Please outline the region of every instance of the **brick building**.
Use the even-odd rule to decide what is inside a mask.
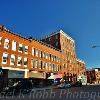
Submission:
[[[59,73],[63,75],[65,73],[67,74],[69,82],[70,81],[76,81],[77,75],[78,70],[77,65],[75,45],[75,41],[65,33],[61,30],[58,32],[56,32],[45,37],[40,40],[33,39],[29,39],[21,36],[15,33],[11,32],[3,26],[0,26],[0,70],[3,74],[0,75],[1,78],[5,78],[3,77],[10,78],[35,78],[46,79],[48,75],[49,74],[54,73],[59,74]]]
[[[96,84],[100,84],[100,68],[94,68],[90,69],[87,69],[86,74],[87,72],[87,82],[91,84],[92,83]]]
[[[83,61],[79,59],[77,59],[77,70],[78,68],[77,73],[77,80],[83,82],[81,83],[86,84],[87,82],[86,67],[84,66],[86,66],[84,61]]]
[[[60,49],[62,52],[63,60],[65,61],[64,68],[65,68],[62,72],[62,73],[66,72],[67,76],[69,77],[69,81],[73,81],[76,80],[78,73],[77,75],[78,69],[77,64],[77,60],[75,46],[75,40],[73,39],[64,32],[61,30],[57,32],[55,32],[53,33],[43,37],[43,38],[40,39],[40,40],[53,46],[56,48]]]

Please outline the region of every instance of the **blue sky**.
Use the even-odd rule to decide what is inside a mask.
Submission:
[[[100,45],[100,0],[0,0],[0,24],[4,24],[8,29],[12,31],[28,37],[30,36],[37,37],[37,38],[50,33],[58,30],[61,29],[66,32],[73,38],[74,38],[76,43],[76,47],[77,57],[84,60],[86,63],[86,65],[88,68],[93,67],[100,67],[100,52],[99,54],[100,49],[99,47],[97,48],[91,48],[92,45]]]

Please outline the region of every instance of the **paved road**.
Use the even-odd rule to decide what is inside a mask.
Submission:
[[[30,93],[25,95],[21,94],[17,96],[11,96],[7,97],[9,96],[4,97],[0,97],[1,98],[0,100],[100,100],[100,85],[95,85],[97,86],[92,85],[90,86],[75,87],[64,89],[55,89],[48,87],[50,88],[41,88],[33,89]]]

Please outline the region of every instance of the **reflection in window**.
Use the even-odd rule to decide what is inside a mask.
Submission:
[[[10,65],[15,65],[15,55],[13,54],[11,54],[10,63]]]
[[[28,46],[25,46],[25,54],[28,54]]]
[[[24,67],[27,67],[28,62],[28,58],[26,56],[24,59]]]
[[[38,58],[38,50],[36,48],[36,55]]]
[[[35,49],[33,48],[32,48],[32,53],[33,57],[35,53]]]
[[[31,68],[34,68],[34,59],[31,59]]]
[[[36,60],[36,63],[35,68],[38,68],[38,60]]]
[[[22,57],[20,56],[18,56],[18,61],[17,65],[20,66],[21,66],[22,62]]]
[[[42,59],[42,51],[40,51],[40,56]]]
[[[42,69],[42,61],[40,61],[40,69]]]
[[[2,60],[2,64],[7,64],[8,57],[8,53],[4,52],[6,53],[3,53]]]
[[[12,41],[12,50],[15,51],[16,51],[16,42],[14,41]]]
[[[5,39],[4,44],[4,48],[7,49],[9,48],[9,39]]]
[[[21,52],[22,54],[23,49],[23,45],[21,44],[19,44],[19,52]]]

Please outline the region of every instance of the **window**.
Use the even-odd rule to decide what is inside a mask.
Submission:
[[[58,65],[54,64],[54,71],[57,71],[57,66]]]
[[[58,41],[56,41],[56,46],[58,46]]]
[[[38,68],[38,60],[36,60],[36,63],[35,68]]]
[[[14,41],[12,41],[12,50],[15,51],[16,51],[16,42]]]
[[[8,53],[3,53],[2,60],[2,64],[7,64],[8,57]]]
[[[25,54],[28,54],[28,46],[25,46]]]
[[[11,54],[10,65],[15,65],[15,55],[13,54]]]
[[[51,37],[49,37],[49,43],[51,41]]]
[[[40,61],[40,69],[42,69],[42,61]]]
[[[31,68],[34,68],[34,59],[31,59]]]
[[[38,50],[36,48],[36,55],[38,58]]]
[[[55,67],[53,63],[52,65],[52,71],[54,71],[54,67]]]
[[[45,53],[45,58],[48,59],[48,53]]]
[[[26,56],[24,59],[24,67],[27,67],[28,62],[28,58]]]
[[[51,70],[51,64],[49,64],[49,70]]]
[[[33,48],[32,48],[32,53],[33,57],[35,53],[35,49]]]
[[[40,56],[42,59],[42,51],[40,51]]]
[[[49,60],[51,60],[51,53],[49,56]]]
[[[21,66],[22,62],[22,57],[20,56],[18,56],[18,61],[17,65],[20,66]]]
[[[8,49],[9,47],[9,39],[5,39],[4,46],[5,49]]]
[[[46,68],[48,71],[48,63],[46,63]]]
[[[22,54],[23,49],[23,45],[21,44],[19,44],[19,52],[21,52]]]
[[[56,39],[58,39],[58,34],[56,34]]]
[[[2,37],[0,37],[0,47],[2,43]]]
[[[44,64],[44,69],[48,69],[48,63],[46,61]]]

